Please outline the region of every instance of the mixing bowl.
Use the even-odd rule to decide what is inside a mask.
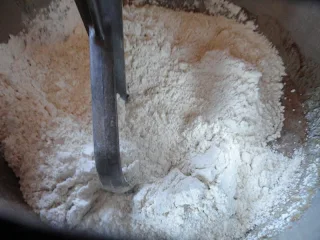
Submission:
[[[320,4],[315,1],[255,0],[232,0],[234,4],[242,7],[250,19],[258,25],[258,31],[264,34],[274,45],[278,50],[284,61],[288,75],[282,79],[285,83],[284,96],[290,95],[290,99],[285,97],[281,100],[286,108],[285,113],[286,118],[282,132],[282,136],[276,143],[272,143],[273,147],[287,155],[291,156],[295,148],[303,146],[306,153],[306,165],[318,161],[320,157],[319,145],[320,139],[320,48],[319,40],[320,32],[318,25],[320,21]],[[4,158],[0,154],[0,211],[11,217],[15,217],[30,224],[39,225],[37,218],[22,199],[18,182],[11,170],[6,164]],[[0,4],[0,42],[7,42],[10,34],[15,35],[24,28],[23,21],[34,17],[39,9],[45,8],[50,4],[51,0],[2,0]],[[320,239],[320,222],[318,218],[320,214],[320,194],[310,190],[309,209],[300,217],[291,223],[290,227],[273,239]],[[208,13],[206,6],[210,0],[146,0],[138,2],[142,4],[149,3],[176,9]],[[295,94],[290,91],[296,89]],[[133,1],[127,1],[130,5]]]

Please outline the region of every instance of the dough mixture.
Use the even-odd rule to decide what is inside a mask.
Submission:
[[[126,73],[130,101],[126,104],[119,98],[118,105],[121,153],[123,168],[128,181],[137,185],[132,193],[116,195],[101,190],[94,164],[92,139],[88,39],[79,15],[73,1],[68,0],[52,4],[48,18],[41,15],[33,21],[28,32],[10,38],[9,43],[0,45],[0,116],[0,139],[4,146],[6,159],[20,180],[21,190],[26,201],[43,220],[57,226],[91,229],[98,232],[118,236],[134,236],[152,239],[255,239],[283,226],[296,212],[281,214],[301,176],[302,152],[297,150],[291,159],[269,148],[268,143],[278,138],[283,124],[283,108],[280,102],[283,86],[281,82],[286,70],[277,51],[265,37],[255,31],[255,26],[250,22],[243,24],[223,16],[210,16],[197,13],[180,12],[153,6],[124,6],[124,22]],[[230,9],[236,14],[241,9],[231,4]]]

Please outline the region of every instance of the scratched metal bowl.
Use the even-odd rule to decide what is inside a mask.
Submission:
[[[295,148],[303,146],[307,154],[307,164],[313,163],[320,158],[320,151],[319,147],[320,139],[320,31],[319,23],[320,19],[320,2],[304,0],[298,1],[280,0],[232,0],[232,2],[244,9],[250,18],[259,26],[258,31],[264,34],[275,45],[283,59],[286,67],[288,76],[283,79],[285,83],[284,95],[289,97],[281,99],[286,109],[285,114],[286,118],[281,138],[274,144],[278,150],[290,156]],[[46,8],[52,0],[0,0],[0,43],[7,42],[10,34],[14,35],[20,32],[24,27],[23,22],[27,19],[32,19],[41,8]],[[37,218],[23,201],[18,182],[11,170],[6,164],[2,155],[0,153],[0,212],[34,225],[38,225]],[[320,214],[320,196],[316,188],[310,200],[310,206],[298,221],[292,223],[290,227],[271,239],[288,239],[293,240],[297,239],[320,240],[320,222],[318,218]],[[155,4],[170,8],[207,13],[206,2],[211,0],[145,0],[144,3]],[[126,3],[132,4],[133,1],[127,0]],[[291,89],[297,89],[293,94]],[[197,2],[196,9],[193,5]]]

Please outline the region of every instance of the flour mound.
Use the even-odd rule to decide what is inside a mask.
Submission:
[[[20,180],[23,195],[28,204],[45,220],[55,225],[89,229],[116,236],[136,236],[141,238],[184,239],[227,239],[244,238],[248,232],[259,226],[263,226],[273,219],[278,203],[284,203],[300,177],[301,155],[297,154],[291,159],[271,150],[266,144],[279,137],[283,119],[283,108],[280,103],[282,92],[281,78],[286,74],[281,58],[265,37],[254,32],[255,26],[248,24],[244,25],[220,16],[213,17],[194,13],[176,12],[158,7],[147,6],[140,8],[125,6],[124,11],[124,23],[126,72],[130,101],[126,104],[118,100],[121,154],[124,172],[129,181],[139,185],[134,193],[115,195],[101,190],[94,164],[92,140],[88,39],[73,1],[62,1],[52,9],[48,19],[37,18],[28,33],[10,39],[9,43],[0,45],[0,88],[1,140],[5,147],[5,157]],[[240,11],[236,6],[232,5],[233,11]]]

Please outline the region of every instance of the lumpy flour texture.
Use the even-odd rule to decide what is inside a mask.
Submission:
[[[62,1],[53,5],[48,17],[40,16],[35,20],[27,33],[12,37],[7,44],[0,44],[0,139],[4,146],[6,160],[20,179],[21,190],[26,201],[43,220],[55,225],[89,229],[115,236],[134,236],[151,239],[231,239],[256,238],[249,233],[266,226],[277,218],[277,206],[286,202],[300,177],[301,154],[295,154],[293,158],[288,158],[270,149],[267,144],[279,137],[283,119],[283,108],[280,103],[282,92],[281,78],[286,74],[283,64],[276,50],[265,37],[255,32],[252,24],[241,24],[221,16],[209,16],[193,13],[179,12],[151,6],[140,7],[128,6],[124,7],[124,22],[126,74],[130,99],[126,105],[119,98],[118,105],[121,153],[123,168],[128,181],[137,185],[133,193],[116,195],[101,190],[96,171],[93,156],[89,68],[88,39],[73,1]],[[235,5],[232,11],[240,11]]]

